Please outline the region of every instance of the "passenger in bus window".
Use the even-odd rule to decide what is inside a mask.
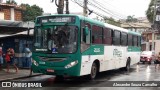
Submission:
[[[48,49],[51,50],[51,49],[56,47],[55,42],[55,36],[50,34],[48,34],[48,39],[49,37],[48,44]]]
[[[68,41],[69,37],[68,39],[69,36],[67,30],[62,29],[62,31],[61,29],[58,33],[58,38],[60,48],[61,47],[63,47],[68,44],[69,40]]]

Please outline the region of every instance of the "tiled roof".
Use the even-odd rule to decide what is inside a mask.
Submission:
[[[17,9],[25,10],[25,8],[14,4],[12,4],[0,3],[0,7],[1,6],[13,7]]]
[[[120,27],[128,28],[129,27],[142,28],[151,28],[151,24],[149,23],[124,23],[120,25],[122,26]]]

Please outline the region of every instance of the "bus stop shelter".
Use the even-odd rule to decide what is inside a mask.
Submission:
[[[0,34],[5,35],[3,34],[8,35],[15,34],[21,32],[29,30],[30,28],[23,27],[19,27],[9,26],[0,26]]]
[[[24,67],[22,66],[22,62],[24,59],[23,54],[23,50],[26,43],[29,43],[31,47],[32,42],[33,28],[22,27],[8,26],[0,26],[0,43],[3,43],[3,52],[6,53],[6,50],[9,48],[14,48],[15,50],[15,55],[17,62],[17,63],[19,67]],[[5,62],[4,65],[5,67]]]

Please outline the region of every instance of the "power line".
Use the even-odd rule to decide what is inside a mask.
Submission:
[[[97,7],[97,1],[94,5],[93,2],[88,1],[88,4],[94,8],[95,8],[107,14],[107,15],[114,16],[116,18],[121,19],[125,17],[123,17],[118,14],[113,13],[113,11],[109,10],[101,5],[99,3]],[[80,0],[73,0],[76,2],[80,4],[80,2],[82,6],[82,1]],[[95,10],[94,9],[94,11],[95,11]]]
[[[116,17],[116,18],[123,18],[122,16],[119,15],[117,15],[114,13],[112,11],[104,7],[98,3],[98,2],[94,1],[95,4],[94,4],[90,2],[90,5],[94,6],[95,7],[102,11],[110,15]],[[97,4],[96,6],[95,4]],[[98,5],[98,6],[97,6]]]
[[[103,15],[99,13],[93,11],[94,15],[95,14],[103,18],[104,18],[105,15]],[[83,5],[74,0],[70,0],[73,2],[77,4],[81,7],[84,8]],[[91,11],[93,10],[87,9],[90,11]]]
[[[120,13],[116,10],[111,10],[107,8],[106,8],[106,6],[110,5],[112,7],[116,7],[114,6],[113,6],[107,2],[104,4],[108,4],[106,5],[105,5],[102,3],[96,0],[93,0],[94,2],[105,9],[109,10],[111,12],[114,14],[115,14],[123,18],[125,17],[126,19],[126,16]],[[104,7],[104,6],[105,6],[105,7]]]

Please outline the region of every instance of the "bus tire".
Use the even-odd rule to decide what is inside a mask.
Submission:
[[[131,62],[130,58],[128,58],[126,64],[125,71],[129,71],[130,69],[130,62]]]
[[[89,79],[91,80],[95,79],[96,76],[98,71],[98,67],[96,63],[94,62],[92,65],[91,70],[91,74],[90,72]]]

